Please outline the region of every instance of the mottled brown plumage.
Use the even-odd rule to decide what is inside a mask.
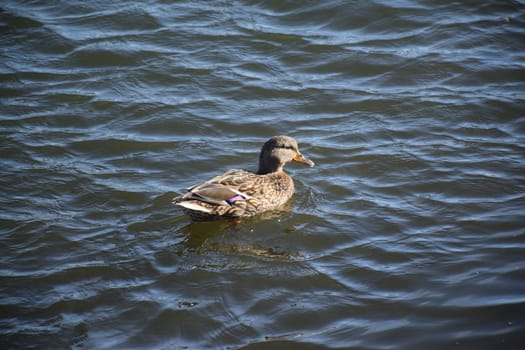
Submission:
[[[174,198],[174,203],[182,207],[192,220],[197,221],[215,220],[225,218],[233,218],[248,217],[262,212],[280,207],[293,195],[294,189],[293,181],[289,175],[285,173],[283,169],[286,163],[293,160],[313,167],[313,162],[303,157],[298,148],[297,142],[289,136],[275,136],[268,140],[263,146],[260,153],[258,171],[254,173],[244,170],[234,169],[217,176],[206,182],[189,188],[185,194]]]

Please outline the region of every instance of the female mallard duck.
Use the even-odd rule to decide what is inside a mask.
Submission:
[[[252,216],[261,212],[277,208],[282,205],[293,195],[294,189],[293,179],[282,170],[287,162],[294,161],[305,164],[311,167],[315,164],[304,157],[299,151],[297,143],[291,136],[275,136],[264,143],[260,153],[258,171],[254,173],[244,170],[236,169],[230,170],[203,183],[189,188],[185,194],[174,198],[174,203],[182,207],[192,220],[197,221],[215,220],[225,218],[236,218]]]

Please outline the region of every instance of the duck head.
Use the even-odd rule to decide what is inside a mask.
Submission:
[[[286,163],[293,161],[307,165],[311,167],[314,166],[314,162],[304,157],[299,150],[296,140],[288,136],[274,136],[263,144],[259,158],[259,165],[258,174],[265,174],[273,172],[278,172],[282,171]]]

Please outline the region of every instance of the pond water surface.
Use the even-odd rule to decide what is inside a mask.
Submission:
[[[525,7],[524,1],[208,1],[42,1],[4,0],[0,6],[0,187],[0,348],[11,349],[523,349],[525,338]],[[285,209],[232,224],[225,222],[193,224],[170,200],[187,187],[232,168],[256,169],[260,147],[269,137],[283,133],[297,138],[303,153],[317,163],[313,169],[291,164],[286,168],[295,180],[296,193]]]

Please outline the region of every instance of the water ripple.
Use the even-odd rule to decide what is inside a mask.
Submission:
[[[0,162],[0,263],[3,348],[237,348],[284,347],[288,349],[319,348],[520,348],[524,325],[523,227],[525,150],[523,51],[525,11],[522,1],[466,3],[419,0],[352,2],[309,2],[260,0],[99,3],[70,0],[62,3],[4,0],[0,10],[2,61],[0,65]],[[278,133],[296,136],[304,154],[316,162],[315,168],[286,167],[295,180],[296,194],[286,207],[235,225],[227,222],[192,224],[170,202],[177,192],[230,168],[255,169],[261,142]]]

